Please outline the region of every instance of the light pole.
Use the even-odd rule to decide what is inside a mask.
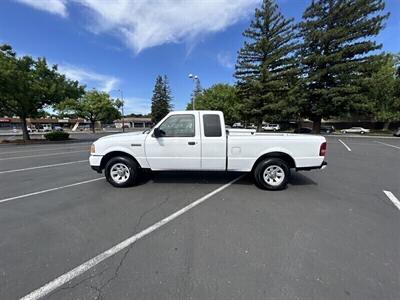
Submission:
[[[122,119],[122,131],[125,132],[124,121],[124,106],[123,91],[120,89],[117,90],[120,92],[121,98],[121,103]]]
[[[188,77],[193,80],[194,84],[193,94],[192,99],[192,110],[195,110],[195,98],[196,84],[200,83],[199,82],[199,77],[197,75],[189,74],[189,76]]]

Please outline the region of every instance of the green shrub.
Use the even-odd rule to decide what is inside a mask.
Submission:
[[[44,136],[46,140],[53,141],[67,140],[69,137],[69,133],[64,132],[60,131],[56,131],[54,132],[50,132],[45,134]]]

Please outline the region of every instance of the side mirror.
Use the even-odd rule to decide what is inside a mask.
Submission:
[[[162,132],[159,128],[155,128],[153,132],[154,136],[154,137],[158,138],[162,136]]]

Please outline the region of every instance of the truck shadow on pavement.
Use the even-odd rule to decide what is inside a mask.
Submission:
[[[155,183],[166,183],[189,184],[225,184],[244,174],[247,175],[234,184],[239,184],[252,185],[251,176],[249,176],[245,173],[237,172],[219,172],[197,171],[165,171],[161,172],[153,171],[154,172],[149,172],[144,176],[139,184],[143,184],[147,183],[151,181]]]
[[[298,186],[305,185],[317,185],[317,183],[308,177],[298,172],[292,172],[289,181],[289,185],[293,185],[295,186],[300,185]]]
[[[234,183],[236,185],[255,185],[253,177],[250,173],[232,172],[224,172],[192,171],[169,171],[159,172],[155,171],[153,172],[148,172],[142,176],[140,178],[138,185],[144,185],[151,181],[154,183],[165,183],[188,184],[225,184],[244,174],[244,177]],[[317,183],[302,174],[296,172],[292,172],[291,177],[289,181],[289,185],[317,185]]]

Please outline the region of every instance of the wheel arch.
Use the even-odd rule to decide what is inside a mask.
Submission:
[[[105,167],[107,163],[111,158],[120,156],[125,157],[131,159],[136,162],[139,167],[141,168],[141,166],[136,158],[130,154],[122,151],[113,151],[109,152],[105,155],[102,157],[100,165],[100,170],[103,170]]]
[[[295,161],[292,156],[284,152],[278,151],[274,151],[272,152],[266,153],[260,156],[254,163],[252,167],[251,172],[253,172],[255,168],[258,164],[261,161],[268,158],[278,158],[283,160],[288,163],[288,167],[291,168],[296,168],[296,164]]]

